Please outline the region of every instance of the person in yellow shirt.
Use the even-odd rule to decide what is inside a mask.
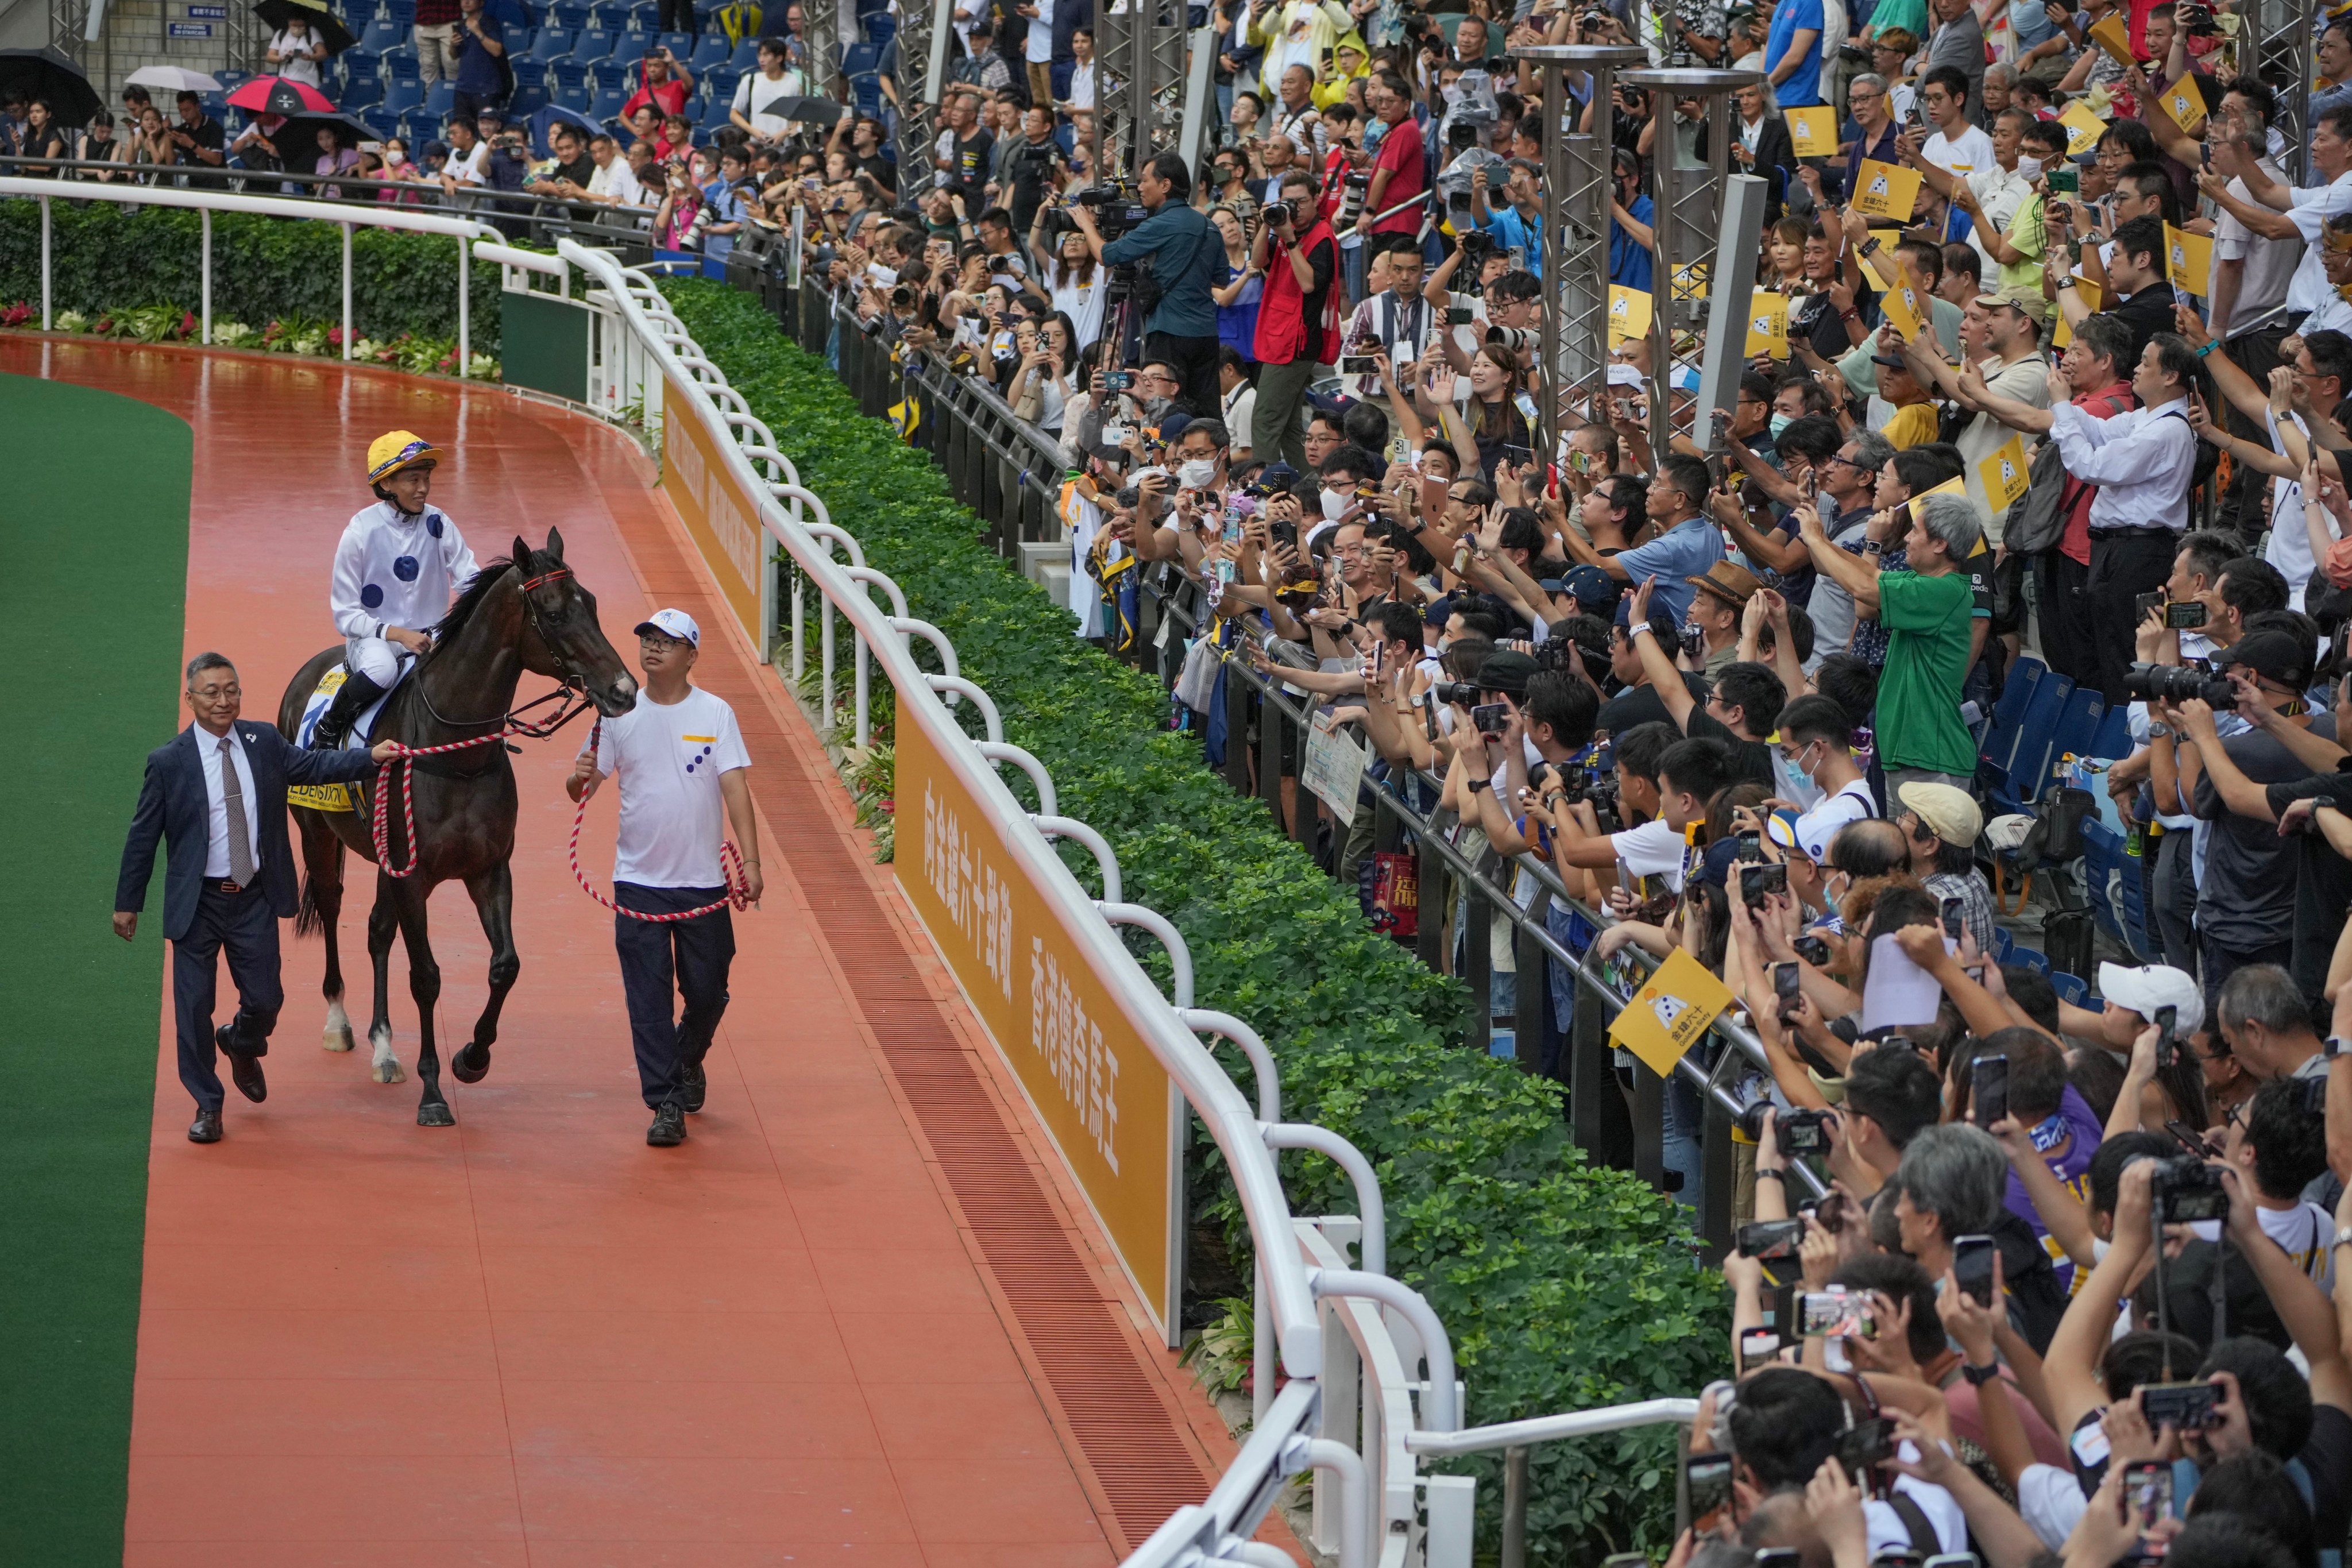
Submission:
[[[1351,79],[1369,76],[1370,51],[1360,31],[1349,30],[1334,46],[1331,57],[1318,66],[1316,84],[1311,92],[1311,100],[1317,110],[1327,110],[1347,98],[1349,83]]]
[[[1899,451],[1937,440],[1938,421],[1937,406],[1900,357],[1881,354],[1874,356],[1879,396],[1896,409],[1879,432]]]

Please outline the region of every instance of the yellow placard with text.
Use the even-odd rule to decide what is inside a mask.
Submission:
[[[2156,106],[2187,135],[2195,135],[2206,119],[2208,111],[2193,73],[2185,73],[2178,81],[2158,90],[2155,96]]]
[[[1705,1034],[1733,999],[1729,988],[1687,951],[1677,946],[1612,1021],[1607,1031],[1612,1044],[1630,1051],[1661,1078],[1672,1074],[1675,1066]]]
[[[2129,44],[2127,21],[2123,11],[2114,12],[2088,30],[2088,38],[2105,50],[2119,65],[2128,69],[2137,65]]]
[[[2165,227],[2167,248],[2167,279],[2178,291],[2203,298],[2210,295],[2213,240],[2209,237],[2192,233],[2167,224]]]
[[[1949,494],[1967,499],[1967,488],[1963,479],[1956,477],[1912,498],[1908,505],[1915,521],[1922,515],[1925,501],[1932,496]]]
[[[1708,292],[1708,264],[1701,261],[1676,268],[1673,272],[1672,292],[1675,300],[1684,301],[1707,299]]]
[[[2101,309],[2104,294],[2096,284],[2077,275],[2074,289],[2088,311],[2095,312]],[[2052,348],[2063,349],[2071,343],[2073,337],[2072,327],[2062,310],[2053,310],[2052,316]]]
[[[663,486],[745,635],[765,653],[771,624],[767,617],[767,561],[772,547],[759,521],[759,509],[726,462],[698,414],[699,399],[682,395],[664,399]]]
[[[1608,327],[1612,343],[1646,337],[1650,331],[1654,308],[1653,298],[1649,290],[1612,284],[1609,290]]]
[[[1787,296],[1758,290],[1753,296],[1748,320],[1748,331],[1743,354],[1749,358],[1764,354],[1775,359],[1790,358],[1788,331],[1789,302]]]
[[[2029,487],[2029,466],[2021,436],[2013,435],[2003,446],[1978,463],[1978,473],[1985,494],[1996,512],[2004,511],[2026,493]]]
[[[1880,299],[1881,309],[1900,337],[1906,342],[1916,341],[1923,332],[1926,321],[1924,301],[1915,284],[1910,281],[1906,271],[1905,282],[1899,287],[1888,289]]]
[[[1181,1098],[1036,879],[1002,839],[988,809],[948,763],[923,725],[902,712],[896,742],[897,878],[977,1016],[1020,1082],[1150,1310],[1167,1327],[1179,1308]]]
[[[1784,120],[1790,134],[1793,151],[1798,157],[1833,157],[1839,151],[1837,111],[1831,106],[1793,108],[1783,111]]]
[[[2068,153],[2069,157],[2080,157],[2092,153],[2107,129],[2107,124],[2084,103],[2078,100],[2068,104],[2059,116],[2058,122],[2066,129],[2069,137]]]
[[[1856,189],[1852,205],[1855,210],[1869,216],[1895,219],[1898,223],[1907,223],[1913,215],[1921,181],[1919,171],[1865,159],[1857,172]]]

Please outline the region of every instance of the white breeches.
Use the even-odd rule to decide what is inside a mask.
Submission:
[[[382,688],[389,689],[394,680],[402,650],[389,640],[378,637],[356,637],[347,639],[345,666],[351,672],[363,676]]]

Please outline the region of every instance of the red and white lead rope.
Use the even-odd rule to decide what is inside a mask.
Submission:
[[[387,875],[399,879],[414,874],[420,860],[415,826],[413,803],[413,758],[465,750],[486,744],[501,743],[511,734],[531,734],[530,730],[510,726],[496,732],[468,740],[415,749],[395,742],[392,757],[380,765],[373,816],[373,836],[378,867]],[[405,838],[411,857],[406,868],[396,868],[391,863],[388,830],[388,807],[397,767]]]
[[[577,846],[591,796],[583,791],[579,802],[570,837],[569,857],[572,872],[581,888],[596,902],[624,917],[656,923],[673,923],[694,919],[730,907],[738,911],[750,908],[750,885],[738,847],[732,841],[722,841],[719,855],[728,891],[720,899],[696,909],[658,914],[625,909],[595,889],[580,869]],[[601,718],[593,725],[587,749],[593,756],[601,740]]]

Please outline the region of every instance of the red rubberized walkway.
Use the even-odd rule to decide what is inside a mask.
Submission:
[[[709,1102],[680,1150],[646,1148],[608,921],[570,879],[562,778],[586,727],[522,747],[515,924],[523,966],[485,1083],[446,1084],[459,1126],[415,1127],[416,1084],[376,1085],[368,1075],[364,866],[341,921],[358,1052],[320,1049],[321,947],[285,933],[288,1005],[268,1059],[268,1101],[228,1100],[225,1142],[191,1146],[165,1009],[159,1048],[125,1559],[136,1565],[824,1564],[880,1568],[1100,1568],[1206,1485],[1231,1448],[1189,1378],[1155,1345],[1014,1087],[862,839],[804,720],[730,627],[638,448],[599,421],[501,392],[307,362],[12,336],[0,339],[0,367],[141,397],[191,420],[195,433],[186,649],[219,648],[241,667],[247,717],[268,719],[294,668],[334,639],[324,600],[333,543],[367,495],[358,471],[369,438],[404,426],[450,448],[433,493],[484,559],[557,527],[615,646],[633,659],[632,626],[658,603],[688,607],[706,632],[699,681],[734,702],[751,746],[769,881],[764,909],[738,916],[731,1005],[709,1058]],[[444,1050],[466,1038],[482,996],[488,950],[461,887],[433,900]],[[416,1025],[397,947],[391,984],[397,1053],[413,1076]],[[600,797],[583,841],[583,866],[609,876],[613,805]]]

